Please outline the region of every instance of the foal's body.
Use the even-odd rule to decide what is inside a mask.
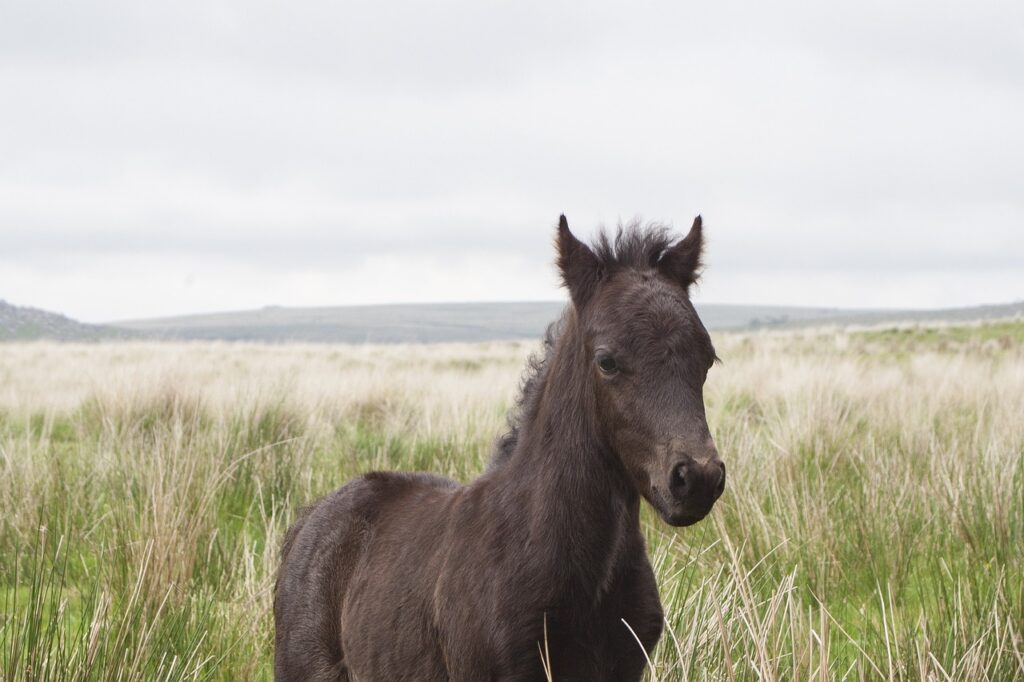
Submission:
[[[704,517],[723,490],[725,473],[704,419],[702,386],[715,351],[687,296],[700,260],[700,219],[685,239],[673,245],[663,229],[621,232],[613,247],[605,239],[594,253],[571,235],[563,216],[559,228],[559,267],[573,299],[523,390],[511,433],[502,440],[491,467],[468,486],[427,474],[369,473],[349,483],[308,509],[286,536],[275,601],[277,678],[281,680],[539,680],[638,681],[662,630],[662,612],[653,571],[646,555],[638,517],[641,494],[670,525],[689,525]]]
[[[544,680],[542,649],[545,643],[556,680],[637,680],[662,630],[662,613],[654,576],[639,527],[639,495],[630,487],[614,457],[601,451],[591,425],[579,421],[575,432],[553,431],[540,422],[518,435],[516,446],[504,461],[467,486],[424,474],[371,473],[353,481],[318,503],[288,534],[285,565],[334,566],[330,571],[282,573],[278,588],[279,601],[305,594],[305,609],[291,612],[294,622],[278,625],[278,649],[295,653],[295,660],[277,660],[279,679],[346,679],[340,670],[352,670],[352,680]],[[549,418],[585,413],[570,400],[559,404]],[[546,381],[560,383],[557,362]],[[397,646],[378,647],[372,643],[389,641]]]

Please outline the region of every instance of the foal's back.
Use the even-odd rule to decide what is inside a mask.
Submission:
[[[410,595],[431,595],[431,564],[437,561],[437,543],[423,543],[422,537],[443,533],[443,514],[459,484],[435,475],[374,472],[351,481],[308,508],[286,534],[275,596],[276,643],[275,667],[277,680],[348,680],[345,650],[365,651],[366,647],[344,646],[345,640],[396,641],[411,644],[425,637],[423,604],[400,603]],[[414,679],[444,679],[444,669],[428,657]],[[373,563],[369,565],[366,549],[373,542]],[[430,641],[423,641],[414,649],[428,650]],[[382,614],[383,618],[359,618],[366,613]],[[360,604],[362,598],[376,599],[376,605]],[[379,668],[380,660],[368,667]],[[373,590],[364,589],[372,581]]]

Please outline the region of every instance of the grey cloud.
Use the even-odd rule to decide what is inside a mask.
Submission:
[[[582,235],[635,214],[685,225],[699,211],[708,219],[712,263],[723,272],[756,267],[759,272],[811,268],[903,273],[939,269],[1006,269],[1024,263],[1024,186],[1024,83],[1023,4],[1010,2],[939,5],[924,2],[831,4],[727,2],[717,3],[470,3],[184,3],[157,5],[86,0],[78,3],[8,2],[0,15],[0,238],[4,257],[39,266],[60,255],[134,254],[139,260],[210,255],[289,272],[395,254],[443,258],[467,252],[513,255],[528,262],[549,263],[551,222],[564,210]]]

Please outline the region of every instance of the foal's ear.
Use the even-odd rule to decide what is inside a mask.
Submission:
[[[658,263],[658,268],[664,275],[688,288],[697,281],[700,275],[702,251],[703,247],[702,224],[702,219],[699,214],[695,219],[689,233],[679,242],[665,251]]]
[[[577,309],[581,308],[595,291],[601,276],[600,264],[594,253],[571,233],[565,215],[560,215],[557,238],[558,259],[557,263],[564,284],[569,291],[572,300]]]

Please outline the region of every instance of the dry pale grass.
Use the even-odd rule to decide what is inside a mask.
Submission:
[[[95,345],[16,344],[0,346],[0,655],[0,679],[244,679],[270,676],[272,634],[269,605],[280,537],[298,507],[362,471],[375,468],[428,469],[468,480],[484,466],[532,344],[365,346],[130,343]],[[650,679],[1024,679],[1024,323],[936,329],[836,330],[719,336],[715,341],[724,363],[712,371],[707,387],[708,417],[730,471],[730,487],[709,521],[685,530],[668,529],[647,513],[644,521],[667,612],[667,633],[651,662]]]

